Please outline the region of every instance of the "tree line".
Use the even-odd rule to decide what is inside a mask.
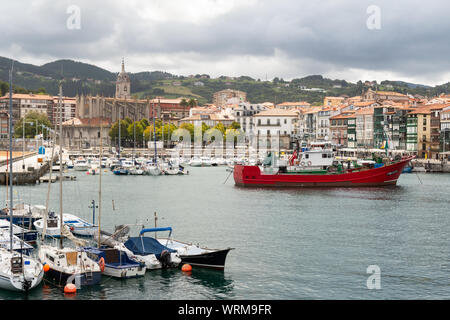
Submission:
[[[165,123],[160,119],[156,119],[154,124],[145,118],[139,121],[134,122],[128,117],[123,120],[115,122],[111,127],[109,131],[109,136],[111,139],[113,145],[117,145],[119,141],[119,125],[120,127],[120,142],[122,147],[140,147],[144,146],[147,141],[171,141],[172,134],[178,129],[185,129],[190,135],[192,143],[194,140],[195,128],[193,124],[189,123],[183,123],[178,126],[173,123]],[[202,138],[209,129],[217,129],[222,135],[225,142],[227,135],[238,136],[240,129],[240,125],[238,122],[234,122],[230,125],[226,126],[221,123],[219,123],[213,127],[211,127],[203,123],[201,128]]]

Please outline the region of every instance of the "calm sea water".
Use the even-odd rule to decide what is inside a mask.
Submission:
[[[147,272],[144,278],[120,280],[104,277],[100,285],[81,289],[73,299],[334,299],[450,299],[450,293],[450,174],[402,174],[395,188],[327,189],[288,189],[282,190],[246,189],[235,187],[232,175],[225,184],[228,174],[223,167],[189,168],[190,176],[115,176],[109,171],[103,175],[103,202],[102,229],[110,231],[118,224],[144,224],[149,227],[154,226],[153,213],[158,213],[158,226],[172,226],[175,239],[197,243],[213,248],[234,247],[228,255],[225,272],[195,268],[190,275],[177,270],[158,270]],[[64,211],[92,220],[92,209],[88,208],[92,199],[98,200],[98,176],[90,176],[82,172],[69,172],[77,175],[77,181],[64,181]],[[17,197],[30,204],[45,204],[47,184],[32,186],[19,186],[14,188]],[[65,299],[62,289],[43,283],[29,294],[28,299]],[[368,290],[368,265],[377,265],[381,271],[381,289]],[[59,184],[52,186],[50,204],[55,211],[59,210]],[[0,299],[24,299],[22,294],[0,291]],[[2,204],[6,196],[3,185],[1,189]]]

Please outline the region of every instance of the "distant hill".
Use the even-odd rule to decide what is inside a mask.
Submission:
[[[353,96],[360,95],[369,88],[360,81],[353,83],[343,80],[326,78],[321,75],[311,75],[286,81],[277,77],[269,81],[263,81],[246,76],[235,77],[221,76],[217,78],[212,78],[206,74],[198,74],[187,77],[175,75],[160,71],[144,71],[146,72],[130,73],[131,89],[132,95],[138,98],[149,98],[157,96],[163,96],[169,98],[184,97],[197,99],[200,104],[212,102],[214,92],[226,89],[234,89],[247,92],[247,99],[253,103],[261,103],[267,101],[278,103],[285,101],[306,101],[312,104],[321,105],[325,96]],[[14,61],[14,85],[29,90],[38,91],[43,89],[47,92],[54,95],[58,94],[58,84],[61,77],[61,69],[65,80],[63,84],[63,93],[67,96],[74,96],[78,94],[86,94],[110,96],[115,96],[115,81],[118,74],[90,64],[66,59],[54,61],[40,66]],[[433,96],[442,93],[450,93],[450,83],[433,87],[400,81],[385,80],[376,85],[373,89],[394,91],[402,93],[416,94],[424,96]],[[0,81],[8,81],[8,71],[11,66],[11,59],[0,56]]]
[[[50,71],[54,74],[59,75],[63,74],[65,78],[75,78],[83,80],[89,79],[110,81],[114,81],[116,78],[116,74],[106,70],[90,64],[75,61],[71,60],[59,60],[52,62],[48,63],[41,66],[42,69]]]

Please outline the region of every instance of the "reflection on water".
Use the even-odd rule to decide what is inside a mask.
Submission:
[[[233,281],[230,276],[226,275],[225,271],[221,270],[212,270],[203,268],[196,268],[192,270],[192,278],[196,280],[196,284],[202,285],[208,288],[210,288],[219,293],[231,293],[234,287],[233,285]]]
[[[448,268],[450,253],[449,231],[450,175],[420,174],[420,180],[414,175],[402,174],[396,187],[358,188],[252,189],[235,187],[231,176],[224,185],[228,173],[221,167],[211,168],[190,168],[190,175],[166,177],[134,176],[115,176],[108,171],[103,177],[102,229],[112,231],[115,225],[141,222],[149,226],[154,226],[153,213],[158,213],[158,226],[171,226],[175,231],[174,237],[182,241],[197,243],[213,248],[235,247],[227,258],[225,271],[195,268],[189,274],[177,269],[148,271],[142,278],[120,280],[104,277],[99,285],[79,290],[73,299],[143,299],[304,299],[313,297],[319,299],[435,299],[450,298]],[[98,196],[98,177],[76,172],[77,181],[64,181],[64,211],[92,221],[91,201]],[[18,197],[31,204],[46,204],[47,184],[14,187]],[[29,293],[28,299],[66,299],[62,288],[43,283]],[[382,273],[382,290],[367,290],[367,267],[374,264],[379,265]],[[51,188],[50,206],[54,211],[59,209],[58,188]],[[0,290],[0,299],[25,299],[23,294]],[[0,186],[0,193],[4,195],[4,186]]]

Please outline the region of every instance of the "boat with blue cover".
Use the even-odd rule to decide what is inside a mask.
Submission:
[[[114,174],[117,175],[127,175],[129,174],[128,169],[125,168],[121,166],[120,167],[116,167],[113,171]]]
[[[99,248],[93,247],[87,247],[83,248],[89,257],[98,263],[104,263],[104,270],[103,272],[105,275],[117,278],[131,278],[135,277],[144,276],[146,271],[146,267],[144,262],[138,262],[128,257],[126,252],[119,250],[115,248],[110,248],[103,246]]]

